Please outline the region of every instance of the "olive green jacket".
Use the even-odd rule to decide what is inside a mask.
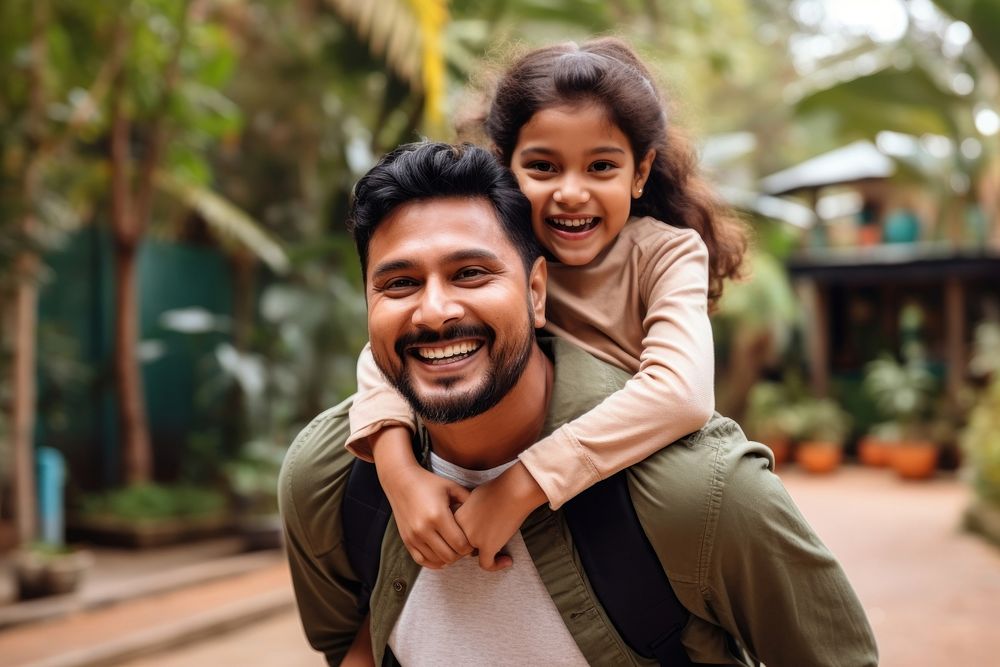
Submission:
[[[748,665],[761,661],[771,667],[860,666],[877,665],[877,650],[869,623],[841,567],[805,521],[773,472],[770,450],[746,439],[736,423],[717,415],[706,426],[629,469],[630,490],[639,518],[681,603],[692,613],[681,639],[694,663]],[[310,644],[337,665],[347,651],[363,619],[357,610],[358,579],[347,562],[341,531],[340,504],[353,456],[342,446],[349,433],[350,399],[315,418],[297,437],[288,452],[281,474],[279,493],[293,583],[303,625]],[[594,665],[653,664],[628,649],[595,599],[561,513],[542,506],[522,526],[522,536],[545,585],[584,656]],[[545,433],[589,410],[628,379],[626,374],[555,338],[541,341],[554,358],[555,376]],[[395,664],[386,642],[420,569],[407,552],[391,519],[382,546],[380,572],[371,600],[372,641],[377,663]]]

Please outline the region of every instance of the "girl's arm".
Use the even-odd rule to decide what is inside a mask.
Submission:
[[[369,462],[374,462],[372,436],[388,426],[404,426],[411,434],[415,429],[415,420],[408,403],[385,379],[375,364],[370,348],[370,344],[366,344],[358,358],[357,373],[358,391],[349,413],[351,433],[345,444],[348,450],[360,458]],[[409,434],[406,438],[406,449],[411,452]],[[411,453],[409,458],[414,459]]]
[[[639,265],[639,294],[646,306],[642,321],[643,338],[638,371],[624,386],[591,411],[564,425],[520,455],[520,459],[541,487],[554,509],[600,480],[629,467],[684,436],[701,428],[714,412],[714,348],[707,303],[708,251],[700,237],[694,232],[678,234],[649,251]]]
[[[361,458],[374,461],[380,482],[392,508],[400,535],[411,556],[420,565],[434,569],[447,565],[470,553],[472,549],[453,515],[452,506],[464,502],[468,496],[468,489],[421,468],[414,455],[411,437],[415,424],[409,405],[384,379],[374,362],[369,345],[365,345],[358,362],[358,393],[349,414],[352,433],[346,443],[347,448]]]
[[[639,296],[647,306],[642,321],[643,338],[638,372],[626,384],[591,411],[571,421],[520,454],[519,463],[488,484],[478,487],[456,516],[469,541],[479,549],[481,565],[489,569],[496,552],[507,542],[530,512],[546,498],[553,510],[595,483],[638,462],[680,438],[702,427],[714,412],[714,350],[707,306],[708,264],[707,248],[696,233],[679,233],[651,249],[644,247],[644,259],[639,265]],[[531,493],[523,480],[526,471],[543,494]],[[508,488],[521,488],[520,495],[509,497]],[[506,476],[521,478],[517,483],[507,483]],[[604,304],[594,302],[593,307],[598,313]],[[626,299],[625,288],[616,296]]]

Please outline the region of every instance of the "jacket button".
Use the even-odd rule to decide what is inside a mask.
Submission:
[[[392,581],[392,587],[395,592],[400,593],[404,592],[406,588],[406,581],[397,578]]]

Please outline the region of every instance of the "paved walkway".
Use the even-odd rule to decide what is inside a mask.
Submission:
[[[960,517],[969,500],[969,491],[951,474],[926,483],[898,481],[887,471],[851,467],[826,478],[806,476],[790,467],[782,474],[785,484],[807,518],[843,564],[868,613],[879,643],[883,667],[992,667],[1000,663],[1000,549],[960,530]]]
[[[780,473],[802,511],[841,560],[871,618],[881,649],[883,667],[992,667],[1000,654],[1000,550],[958,530],[959,519],[968,499],[967,489],[950,474],[928,483],[902,483],[888,472],[848,467],[829,477],[808,477],[790,467]],[[0,632],[0,664],[10,667],[28,665],[125,665],[129,667],[167,667],[220,665],[304,667],[323,664],[320,657],[308,650],[291,603],[287,572],[280,562],[232,577]],[[144,642],[160,652],[150,655],[107,652],[108,647],[141,649]]]

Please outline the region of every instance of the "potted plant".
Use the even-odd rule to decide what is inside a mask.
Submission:
[[[747,403],[746,425],[751,437],[766,445],[772,450],[776,467],[790,458],[792,442],[797,429],[796,415],[788,389],[781,383],[764,381],[756,383],[749,393]]]
[[[839,465],[843,456],[843,447],[850,429],[851,418],[834,400],[827,398],[807,398],[798,402],[795,407],[798,422],[796,456],[796,462],[808,472],[819,474],[833,472]]]
[[[935,379],[927,369],[920,347],[915,343],[907,347],[903,361],[898,361],[890,356],[884,355],[868,364],[865,370],[864,387],[887,422],[881,426],[880,442],[891,444],[889,464],[903,479],[923,479],[931,477],[936,469],[938,454],[938,444],[930,438],[931,426],[930,413],[933,393],[936,387]]]
[[[79,587],[94,561],[90,551],[74,549],[61,544],[52,544],[44,542],[36,542],[20,548],[13,553],[12,563],[18,599],[25,600],[54,595],[63,595],[75,592]]]
[[[890,465],[892,450],[895,443],[899,442],[901,434],[898,424],[894,422],[881,422],[873,425],[864,436],[859,439],[857,446],[858,459],[862,464],[873,467],[886,467]]]
[[[247,444],[238,458],[228,463],[224,470],[235,503],[235,524],[238,531],[243,537],[249,549],[278,548],[282,543],[282,531],[277,502],[278,477],[285,449],[268,440],[254,440]]]
[[[149,483],[141,484],[82,497],[77,513],[73,515],[70,527],[75,534],[96,542],[142,548],[166,545],[218,534],[226,529],[230,520],[225,494],[219,490],[188,485],[166,485]]]

